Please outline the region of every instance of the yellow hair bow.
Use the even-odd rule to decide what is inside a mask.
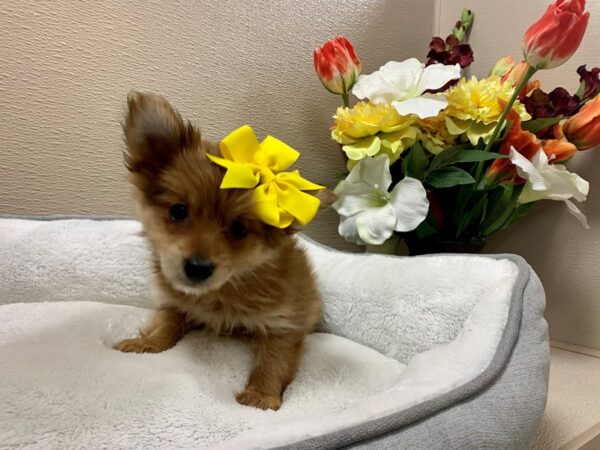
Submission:
[[[295,219],[304,226],[312,220],[320,205],[319,199],[303,191],[310,191],[324,189],[324,187],[313,183],[301,177],[298,171],[283,172],[298,159],[299,153],[281,141],[269,135],[260,144],[251,126],[244,125],[231,133],[221,141],[220,148],[223,158],[207,155],[215,163],[227,169],[221,184],[222,189],[238,188],[245,189],[254,189],[255,206],[258,217],[267,224],[280,228],[287,228]]]

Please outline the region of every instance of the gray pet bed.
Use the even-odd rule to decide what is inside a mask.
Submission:
[[[522,258],[508,255],[494,256],[438,255],[414,258],[348,254],[328,249],[300,236],[314,266],[327,309],[319,331],[307,339],[307,352],[296,379],[286,391],[280,411],[261,411],[236,404],[233,393],[243,387],[253,362],[247,344],[201,332],[190,333],[174,348],[157,355],[124,354],[111,349],[116,341],[134,334],[150,315],[148,252],[137,222],[77,220],[35,221],[0,219],[0,399],[0,448],[231,448],[300,448],[439,449],[526,448],[532,443],[545,406],[549,357],[547,326],[543,318],[544,292],[536,275]]]

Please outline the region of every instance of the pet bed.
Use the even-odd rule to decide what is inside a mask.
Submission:
[[[264,411],[236,404],[234,393],[243,387],[253,362],[246,343],[197,331],[189,334],[174,348],[159,354],[124,354],[111,349],[115,342],[133,335],[150,314],[148,250],[136,221],[55,220],[45,221],[1,219],[0,228],[0,448],[195,448],[242,449],[291,448],[440,449],[527,448],[533,440],[546,402],[549,356],[547,327],[543,318],[544,292],[536,275],[519,256],[438,255],[408,258],[338,252],[301,237],[319,279],[326,310],[318,332],[308,337],[306,354],[295,381],[287,388],[280,411]]]

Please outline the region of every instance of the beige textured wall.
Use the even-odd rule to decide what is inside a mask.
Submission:
[[[433,1],[394,0],[291,0],[215,1],[109,0],[98,2],[76,2],[64,0],[2,0],[0,8],[0,214],[41,214],[131,215],[130,189],[124,183],[119,122],[127,92],[132,88],[163,93],[188,117],[200,124],[207,137],[217,140],[244,123],[252,124],[260,135],[268,132],[283,139],[304,153],[298,167],[311,179],[332,186],[345,165],[339,151],[327,134],[331,118],[340,99],[325,92],[312,70],[312,48],[337,34],[346,34],[353,39],[368,71],[393,58],[401,59],[425,52],[432,27]],[[308,233],[329,244],[344,246],[337,234],[337,216],[331,211],[312,223]]]
[[[591,229],[586,231],[567,212],[561,203],[548,202],[538,205],[531,215],[513,228],[494,239],[486,251],[516,253],[525,257],[540,275],[547,292],[548,302],[546,316],[550,325],[552,339],[600,349],[600,147],[593,151],[581,152],[569,163],[569,167],[590,182],[590,193],[587,202],[581,205],[581,209],[586,213]],[[521,56],[520,42],[523,34],[529,26],[542,15],[551,0],[484,0],[438,0],[437,5],[439,21],[437,25],[444,31],[450,29],[463,7],[473,8],[476,16],[470,40],[475,52],[475,62],[471,69],[474,75],[485,76],[496,60],[506,54],[512,54],[516,58]],[[578,75],[574,72],[579,65],[587,63],[588,67],[600,65],[600,51],[597,46],[600,39],[600,0],[588,0],[588,9],[592,12],[587,34],[577,54],[564,65],[556,69],[540,73],[538,78],[542,81],[542,88],[548,91],[557,86],[562,86],[572,91],[578,86]]]

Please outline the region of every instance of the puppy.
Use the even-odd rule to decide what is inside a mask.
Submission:
[[[173,347],[192,328],[205,327],[219,334],[242,335],[252,340],[255,364],[245,388],[235,396],[239,403],[263,409],[279,409],[286,386],[293,381],[301,359],[305,336],[312,331],[320,318],[322,306],[309,262],[287,229],[279,229],[262,223],[254,214],[252,190],[243,189],[219,189],[225,171],[205,157],[208,152],[218,155],[218,148],[202,140],[198,130],[183,119],[166,100],[160,96],[133,92],[128,95],[128,110],[123,126],[126,149],[124,158],[135,192],[138,214],[152,249],[154,271],[153,284],[160,305],[148,327],[140,331],[139,337],[122,341],[114,347],[122,352],[157,353]]]

